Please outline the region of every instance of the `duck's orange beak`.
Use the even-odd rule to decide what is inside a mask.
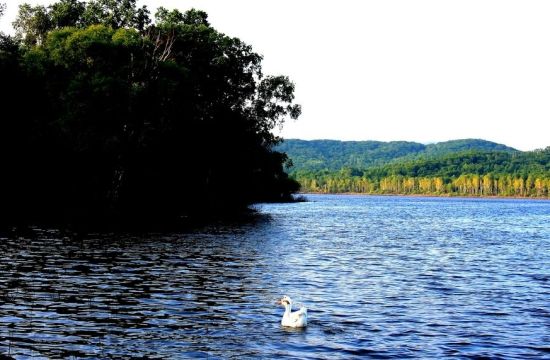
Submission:
[[[280,299],[276,301],[277,306],[278,305],[282,305],[282,299]]]

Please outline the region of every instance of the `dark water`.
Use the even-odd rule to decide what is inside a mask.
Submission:
[[[327,359],[378,358],[550,358],[550,201],[331,196],[311,196],[311,203],[261,205],[257,208],[270,216],[254,224],[235,226],[214,226],[192,234],[92,235],[76,240],[57,231],[41,230],[0,239],[0,353],[18,358],[266,358]],[[273,302],[284,293],[309,306],[310,326],[304,331],[285,330],[278,325],[283,311]]]

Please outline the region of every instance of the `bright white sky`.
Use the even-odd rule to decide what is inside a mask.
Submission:
[[[303,113],[298,121],[288,121],[282,133],[286,138],[360,140],[407,140],[425,143],[464,138],[482,138],[525,150],[550,146],[550,1],[464,0],[390,0],[370,1],[350,0],[326,1],[286,0],[271,1],[241,0],[141,0],[139,4],[147,4],[152,12],[159,6],[184,10],[193,7],[207,11],[212,26],[228,35],[239,37],[264,56],[263,68],[266,74],[282,74],[290,76],[296,85],[296,99],[303,107]],[[8,11],[0,21],[0,31],[9,32],[20,0],[0,0],[8,4]],[[27,0],[31,3],[49,4],[54,0]]]

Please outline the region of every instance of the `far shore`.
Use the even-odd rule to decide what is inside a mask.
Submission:
[[[427,198],[431,197],[450,198],[460,198],[483,199],[504,199],[527,200],[550,200],[550,197],[540,197],[518,196],[509,196],[487,195],[466,195],[444,194],[388,194],[366,193],[345,192],[341,193],[334,193],[312,192],[299,192],[298,195],[335,195],[358,196],[384,196],[407,197],[412,197]]]

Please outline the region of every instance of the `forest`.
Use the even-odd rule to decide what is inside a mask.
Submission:
[[[3,115],[0,121],[0,160],[3,174],[0,178],[1,220],[2,224],[52,222],[68,223],[92,222],[134,223],[208,217],[239,212],[256,201],[289,201],[300,186],[284,172],[287,156],[273,148],[282,140],[270,131],[283,125],[286,119],[299,117],[302,108],[294,102],[294,85],[288,77],[264,75],[262,71],[262,56],[240,40],[217,31],[209,22],[206,12],[194,9],[184,12],[158,7],[153,17],[147,7],[138,7],[135,0],[61,0],[48,6],[21,4],[14,26],[15,36],[0,35],[0,96]]]
[[[394,162],[401,162],[415,159],[436,157],[464,151],[492,151],[519,152],[516,149],[500,144],[480,139],[461,139],[429,144],[405,141],[392,141],[388,142],[376,141],[303,140],[293,139],[286,139],[283,143],[276,146],[277,150],[288,154],[294,165],[293,169],[304,170],[339,170],[343,168],[365,168],[382,165]]]
[[[391,153],[382,152],[379,157],[372,156],[369,163],[357,167],[345,166],[335,169],[340,163],[348,164],[350,157],[343,151],[339,159],[331,150],[326,156],[322,151],[316,154],[327,165],[321,170],[310,165],[315,161],[309,161],[313,150],[301,152],[295,148],[288,153],[294,166],[291,170],[291,176],[301,184],[303,192],[339,193],[396,194],[488,196],[550,197],[550,147],[533,151],[523,152],[497,144],[476,140],[460,140],[446,143],[427,145],[428,149],[407,154],[397,143],[387,143],[379,148],[391,149]],[[331,161],[331,155],[336,157],[336,166]],[[299,159],[298,165],[293,161],[295,157]],[[404,147],[411,148],[410,142]],[[303,142],[301,147],[308,147]],[[314,148],[318,145],[312,144]]]

